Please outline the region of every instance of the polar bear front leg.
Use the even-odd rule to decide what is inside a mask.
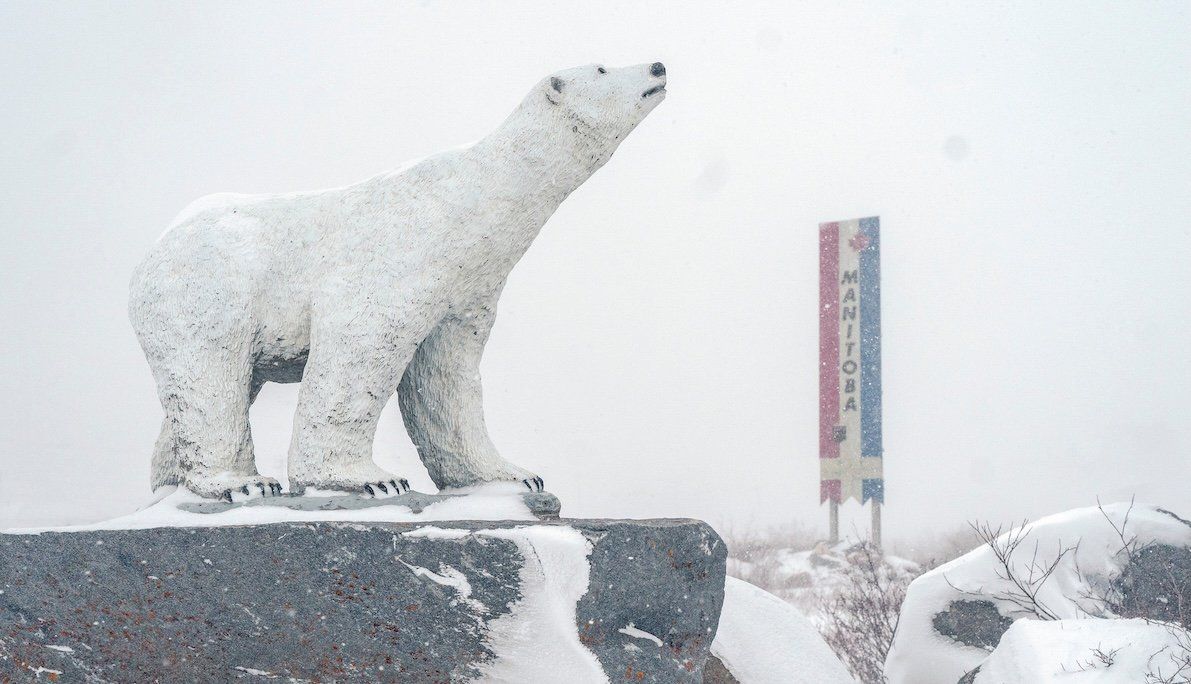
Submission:
[[[289,456],[289,478],[291,490],[300,494],[306,487],[364,493],[376,497],[392,496],[409,491],[409,482],[404,478],[382,469],[372,461],[373,441],[382,410],[394,391],[401,372],[416,346],[397,323],[400,318],[391,312],[339,310],[316,313],[312,324],[311,347],[301,383]]]
[[[535,474],[511,463],[500,456],[489,436],[485,425],[479,364],[495,317],[495,296],[489,301],[473,310],[447,317],[422,342],[405,372],[398,390],[400,407],[407,431],[432,479],[438,487],[460,487],[495,481],[521,482],[531,491],[543,491],[544,481]]]

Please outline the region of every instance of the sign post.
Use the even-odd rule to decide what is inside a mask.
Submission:
[[[838,542],[838,505],[852,498],[863,504],[872,500],[872,541],[880,547],[880,508],[884,500],[881,400],[880,266],[879,217],[873,217],[820,224],[820,503],[829,502],[831,542]]]

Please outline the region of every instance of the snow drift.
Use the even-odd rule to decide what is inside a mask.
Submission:
[[[1191,678],[1191,635],[1176,626],[1135,619],[1084,619],[1051,621],[1019,620],[1005,633],[1000,644],[973,675],[964,679],[964,684],[1136,684],[1144,682],[1181,682]]]
[[[810,622],[793,607],[775,596],[742,580],[728,576],[719,629],[710,651],[741,684],[852,684],[853,679]]]

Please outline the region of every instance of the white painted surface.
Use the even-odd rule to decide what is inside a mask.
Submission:
[[[646,64],[611,70],[592,65],[561,71],[540,81],[501,126],[474,145],[445,152],[354,185],[323,191],[254,196],[225,194],[200,199],[184,210],[134,273],[130,289],[129,314],[154,375],[165,415],[153,458],[153,486],[181,484],[209,498],[247,487],[253,496],[276,482],[257,473],[248,421],[248,409],[263,381],[302,382],[287,463],[291,489],[395,488],[402,478],[375,465],[371,448],[382,408],[398,392],[405,425],[433,481],[440,487],[463,487],[489,481],[526,481],[540,490],[538,476],[500,457],[485,427],[479,366],[506,277],[562,201],[610,158],[620,143],[665,96],[665,78]]]

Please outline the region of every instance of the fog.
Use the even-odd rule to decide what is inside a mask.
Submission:
[[[148,499],[149,458],[161,415],[150,374],[126,317],[127,282],[133,268],[181,207],[205,193],[310,190],[346,184],[485,134],[547,73],[581,63],[666,63],[669,97],[551,220],[508,282],[482,368],[489,428],[504,456],[541,474],[571,516],[700,517],[725,530],[795,523],[827,529],[818,498],[817,223],[879,214],[882,230],[886,538],[907,540],[979,518],[1006,521],[1122,497],[1186,508],[1191,434],[1188,411],[1191,257],[1191,6],[1184,3],[772,3],[72,3],[7,2],[0,6],[0,322],[0,527],[91,521],[130,511]],[[251,412],[258,462],[266,474],[282,470],[298,386],[268,384]],[[425,491],[433,491],[392,402],[382,419],[375,458]],[[867,511],[845,506],[843,531],[867,530]]]

